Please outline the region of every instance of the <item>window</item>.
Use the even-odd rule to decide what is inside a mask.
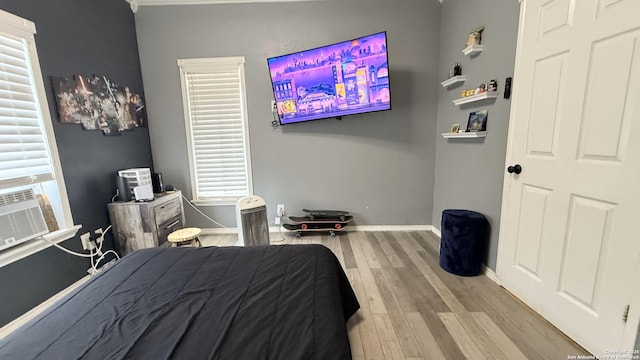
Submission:
[[[238,198],[249,195],[252,191],[249,155],[248,127],[244,78],[244,57],[226,57],[222,58],[192,59],[179,59],[178,64],[180,70],[191,178],[193,202],[208,205],[235,204]]]
[[[0,228],[0,249],[7,249],[0,252],[0,267],[51,245],[41,238],[23,243],[15,239],[25,239],[24,234],[14,234],[19,230],[7,230],[8,228],[24,230],[23,217],[7,215],[7,204],[12,197],[8,194],[23,194],[33,192],[49,202],[51,210],[44,231],[46,238],[53,241],[59,241],[72,237],[79,227],[74,227],[65,188],[54,135],[34,40],[35,26],[32,22],[0,10],[0,200]]]

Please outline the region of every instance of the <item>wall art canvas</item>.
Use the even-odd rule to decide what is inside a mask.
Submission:
[[[51,77],[59,113],[59,121],[63,123],[81,124],[85,130],[101,130],[105,135],[116,136],[126,130],[131,130],[137,127],[146,127],[147,123],[145,106],[139,94],[132,93],[129,87],[117,85],[104,76],[93,76],[75,75],[74,78]]]

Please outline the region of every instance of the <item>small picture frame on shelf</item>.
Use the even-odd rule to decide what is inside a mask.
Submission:
[[[469,113],[469,117],[466,132],[473,132],[486,131],[488,110],[483,110],[481,111],[477,111]]]
[[[468,37],[466,45],[468,47],[474,46],[481,45],[482,41],[482,33],[484,29],[484,26],[479,26],[471,31]]]
[[[453,124],[450,131],[452,133],[458,133],[460,128],[460,124],[458,123],[454,124]]]

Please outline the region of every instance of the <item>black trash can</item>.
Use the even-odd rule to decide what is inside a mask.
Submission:
[[[440,266],[448,272],[459,275],[466,276],[474,276],[480,274],[482,270],[482,264],[489,235],[489,223],[487,219],[484,215],[474,211],[457,209],[449,209],[442,212],[441,229],[440,260]]]

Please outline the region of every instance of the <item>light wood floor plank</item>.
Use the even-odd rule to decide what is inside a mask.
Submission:
[[[487,360],[487,359],[469,335],[453,313],[439,313],[438,315],[455,340],[467,359],[478,360]]]
[[[349,238],[351,233],[349,235],[341,236],[340,241],[342,251],[345,262],[345,268],[357,268],[357,264],[354,257]]]
[[[471,314],[477,322],[500,348],[502,352],[506,355],[506,358],[512,360],[527,360],[526,356],[520,351],[517,347],[487,315],[485,312],[475,312]]]
[[[434,360],[446,360],[445,357],[428,327],[420,313],[414,312],[404,314],[411,328],[413,333],[417,339],[420,348],[424,358]]]
[[[381,266],[375,253],[371,247],[370,243],[373,237],[374,242],[375,240],[373,233],[369,232],[364,234],[360,239],[359,243],[363,252],[364,257],[369,265],[369,269],[381,269]],[[380,260],[386,261],[386,256],[382,259]]]
[[[359,272],[363,282],[363,286],[366,294],[371,313],[386,313],[386,310],[374,280],[371,270],[368,265],[364,252],[362,249],[362,245],[363,237],[356,234],[349,233],[349,238],[352,250],[357,263]]]
[[[373,269],[372,272],[383,300],[393,327],[397,335],[403,351],[403,354],[408,357],[417,357],[421,355],[414,335],[411,330],[403,311],[398,303],[397,294],[393,293],[390,287],[386,281],[386,276],[387,272],[379,269]]]
[[[373,314],[374,319],[385,357],[388,360],[403,360],[403,353],[396,334],[389,318],[388,314]]]
[[[559,354],[567,354],[590,355],[585,351],[534,312],[509,295],[504,289],[485,276],[467,277],[462,277],[450,274],[439,268],[440,279],[445,280],[449,288],[455,289],[461,302],[466,302],[465,306],[471,311],[484,311],[525,354],[531,360],[539,360],[555,358]],[[418,232],[419,236],[431,251],[439,248],[439,238],[429,232]],[[427,260],[433,256],[426,256]]]
[[[393,267],[398,268],[403,268],[404,266],[403,262],[399,259],[396,253],[390,245],[387,240],[387,238],[384,233],[376,232],[375,235],[379,243],[389,262]]]
[[[359,320],[357,326],[360,333],[360,337],[364,354],[366,359],[384,359],[384,354],[382,350],[382,346],[375,324],[368,300],[361,275],[358,269],[347,269],[347,275],[357,297],[358,297],[361,307],[358,316]]]
[[[359,313],[355,313],[349,320],[347,324],[348,334],[352,355],[353,358],[364,358],[364,353],[363,346],[361,338],[360,331],[358,324],[361,321]]]
[[[340,236],[333,237],[327,236],[322,236],[321,240],[321,244],[325,246],[331,250],[334,254],[340,263],[343,269],[346,269],[346,266],[340,243]]]

